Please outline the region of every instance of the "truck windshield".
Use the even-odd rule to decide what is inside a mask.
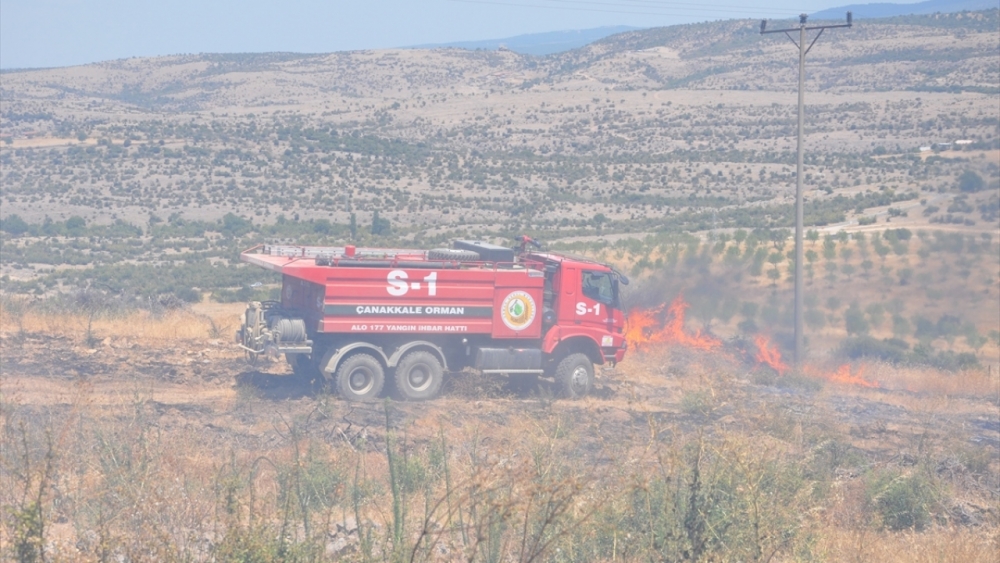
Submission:
[[[582,273],[582,293],[587,297],[601,303],[617,308],[617,294],[611,273],[585,270]]]

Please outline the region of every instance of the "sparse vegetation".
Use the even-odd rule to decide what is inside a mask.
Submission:
[[[603,397],[592,402],[551,402],[543,396],[499,392],[494,398],[447,395],[434,404],[357,405],[318,395],[280,363],[253,369],[234,361],[237,351],[211,344],[192,363],[184,349],[205,344],[186,335],[158,340],[106,323],[96,329],[109,353],[99,357],[77,350],[81,335],[34,332],[45,313],[29,312],[22,347],[9,348],[10,331],[0,332],[9,362],[42,368],[55,362],[70,370],[88,370],[87,380],[67,389],[64,407],[46,403],[44,382],[64,375],[16,375],[17,397],[6,394],[1,425],[5,446],[0,453],[0,498],[6,542],[0,548],[21,558],[99,560],[110,556],[200,560],[312,561],[434,561],[443,559],[560,561],[737,558],[746,560],[867,558],[906,536],[912,543],[884,560],[907,560],[930,542],[948,546],[949,553],[992,554],[998,523],[990,507],[1000,478],[1000,458],[976,445],[956,449],[955,440],[992,407],[973,399],[997,381],[969,371],[940,389],[938,373],[881,367],[877,378],[885,388],[875,393],[790,377],[733,377],[735,366],[681,349],[662,349],[636,354],[601,384]],[[942,397],[966,396],[960,415]],[[231,307],[215,311],[220,321],[237,310]],[[766,393],[775,384],[795,393]],[[129,356],[129,368],[115,358]],[[177,395],[175,380],[187,388]],[[933,394],[916,399],[911,391]]]
[[[792,338],[794,135],[794,80],[787,45],[761,38],[749,21],[726,21],[634,31],[544,59],[497,52],[395,50],[319,55],[277,54],[194,55],[108,62],[86,68],[4,72],[0,125],[0,558],[23,561],[839,561],[988,560],[996,556],[1000,478],[996,410],[1000,341],[1000,181],[996,52],[998,10],[871,20],[820,42],[810,61],[805,254],[807,364],[762,364],[757,338],[787,352]],[[635,351],[582,402],[555,401],[547,381],[514,381],[494,375],[452,374],[439,401],[358,406],[337,400],[281,362],[246,366],[229,343],[244,301],[276,298],[277,275],[238,264],[238,252],[257,243],[437,247],[459,237],[506,243],[521,233],[614,264],[635,277],[625,296],[629,307],[653,307],[682,294],[691,305],[688,326],[726,344],[718,354],[662,346]]]

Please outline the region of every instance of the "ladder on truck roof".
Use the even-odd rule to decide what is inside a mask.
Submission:
[[[426,257],[426,251],[410,249],[362,248],[355,248],[352,254],[348,253],[348,247],[342,246],[311,246],[289,245],[278,245],[262,244],[244,251],[244,254],[264,254],[272,256],[295,258],[315,258],[319,256],[334,258],[377,259],[395,258],[420,259]]]

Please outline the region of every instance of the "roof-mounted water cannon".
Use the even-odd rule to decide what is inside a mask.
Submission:
[[[542,245],[536,240],[526,235],[522,235],[516,239],[520,244],[520,252],[522,253],[526,252],[527,246],[530,245],[537,249],[541,249]]]

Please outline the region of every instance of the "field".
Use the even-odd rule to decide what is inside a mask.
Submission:
[[[506,381],[459,373],[450,379],[443,397],[430,403],[349,404],[324,394],[314,384],[296,379],[282,362],[248,366],[231,345],[209,333],[231,331],[240,307],[215,305],[154,317],[144,314],[92,323],[90,343],[80,336],[88,319],[32,313],[3,323],[3,451],[0,496],[6,513],[2,547],[8,559],[41,552],[47,560],[213,560],[492,561],[788,560],[987,561],[998,546],[997,490],[1000,483],[999,376],[975,369],[942,375],[938,370],[867,363],[850,368],[876,387],[838,382],[822,372],[778,375],[766,366],[741,357],[730,344],[709,353],[667,341],[634,353],[614,371],[601,373],[594,396],[581,401],[553,401],[546,386],[513,389]]]
[[[792,368],[792,199],[795,183],[795,52],[782,38],[760,37],[757,22],[723,21],[623,33],[570,52],[538,58],[506,51],[394,50],[305,55],[285,53],[184,55],[2,73],[0,97],[0,560],[39,561],[991,561],[1000,549],[1000,74],[996,62],[1000,10],[870,20],[822,37],[808,61],[805,278],[806,362]],[[622,365],[600,372],[595,393],[580,401],[555,400],[550,384],[451,373],[442,397],[427,403],[347,404],[278,361],[248,365],[231,341],[245,302],[275,297],[280,279],[238,262],[239,251],[260,243],[441,247],[460,237],[505,244],[525,233],[553,248],[613,263],[628,274],[629,352]]]

